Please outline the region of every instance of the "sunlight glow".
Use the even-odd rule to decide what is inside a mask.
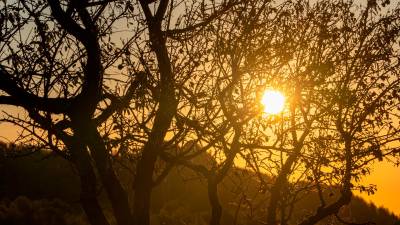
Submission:
[[[283,110],[285,102],[285,98],[283,94],[281,92],[274,90],[266,90],[263,95],[261,102],[263,104],[264,108],[264,112],[268,114],[277,114],[281,112]]]

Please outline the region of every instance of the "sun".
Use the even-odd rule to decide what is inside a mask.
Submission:
[[[263,95],[261,102],[263,104],[264,108],[264,112],[268,114],[277,114],[281,112],[283,110],[285,102],[285,98],[283,94],[281,92],[274,90],[266,90]]]

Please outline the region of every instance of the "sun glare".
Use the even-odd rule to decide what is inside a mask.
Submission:
[[[264,112],[268,114],[277,114],[281,112],[283,110],[285,102],[285,98],[283,94],[281,92],[274,90],[266,90],[264,93],[262,98],[261,101],[264,107]]]

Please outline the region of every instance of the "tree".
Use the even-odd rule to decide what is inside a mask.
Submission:
[[[1,12],[1,48],[3,53],[0,59],[0,104],[22,107],[28,116],[6,114],[3,120],[20,126],[25,132],[21,137],[30,142],[35,141],[72,162],[76,167],[80,178],[81,202],[91,224],[110,224],[97,195],[100,185],[106,191],[117,224],[149,224],[151,190],[177,165],[186,166],[200,173],[207,179],[212,213],[210,224],[219,224],[222,211],[218,196],[218,185],[238,160],[243,159],[257,172],[272,174],[275,178],[269,186],[260,178],[261,183],[268,186],[269,198],[266,221],[270,225],[279,223],[289,224],[296,201],[302,193],[316,191],[320,194],[321,207],[299,224],[313,224],[330,215],[338,213],[339,209],[350,201],[352,189],[370,190],[352,183],[367,172],[371,161],[393,153],[395,149],[388,144],[398,140],[398,128],[391,123],[398,115],[399,94],[398,55],[399,20],[397,8],[383,15],[378,15],[379,7],[373,0],[356,9],[353,2],[331,1],[319,1],[313,5],[302,1],[273,3],[268,1],[167,1],[86,1],[82,2],[51,0],[46,2],[21,0],[14,2],[5,2]],[[263,90],[270,87],[278,88],[285,92],[289,100],[287,110],[275,117],[263,117],[259,100]],[[118,157],[129,157],[133,159],[134,194],[133,203],[129,201],[126,184],[122,183],[115,168]],[[204,152],[210,153],[216,160],[212,166],[193,163],[191,159]],[[327,203],[323,189],[333,185],[341,190],[336,201]]]
[[[273,44],[279,45],[280,39],[275,37],[279,25],[266,18],[271,15],[276,16],[276,9],[267,2],[247,1],[234,5],[229,13],[220,16],[218,20],[211,21],[192,41],[197,44],[189,43],[186,48],[200,48],[199,53],[203,55],[197,62],[198,68],[190,68],[189,76],[184,74],[177,80],[182,86],[177,95],[179,100],[176,121],[171,128],[171,139],[164,144],[169,151],[161,152],[161,157],[167,164],[159,177],[166,175],[173,165],[182,165],[188,167],[204,176],[208,182],[209,198],[211,206],[211,219],[210,224],[219,224],[222,212],[221,205],[218,196],[218,184],[223,180],[230,168],[234,166],[234,161],[241,149],[239,141],[247,123],[259,114],[261,109],[259,101],[265,77],[258,73],[267,65],[277,58],[264,56]],[[131,144],[142,137],[141,129],[133,128],[140,124],[146,124],[148,120],[138,115],[133,117],[115,116],[118,123],[118,142],[128,140]],[[214,156],[217,163],[211,166],[192,163],[191,159],[207,151]],[[183,55],[184,60],[196,60],[189,55]],[[138,149],[133,145],[126,151],[134,152]],[[147,105],[147,109],[150,113],[152,106]],[[176,48],[184,54],[183,50]]]
[[[338,214],[340,208],[350,202],[353,189],[373,193],[374,189],[355,185],[363,175],[368,174],[370,161],[382,160],[384,156],[397,152],[399,127],[392,123],[399,118],[398,71],[398,49],[397,44],[399,36],[398,17],[397,9],[382,15],[378,14],[379,10],[375,4],[369,4],[353,10],[354,5],[350,2],[320,1],[313,5],[299,2],[292,4],[286,8],[290,33],[294,34],[288,44],[293,46],[288,64],[283,67],[284,75],[276,78],[287,90],[289,98],[288,109],[276,126],[271,126],[270,131],[274,140],[273,145],[248,143],[250,149],[264,149],[276,157],[269,158],[275,180],[271,185],[267,220],[267,224],[277,224],[279,214],[281,224],[288,224],[294,206],[302,192],[316,191],[320,196],[320,206],[299,224],[314,224],[328,216]],[[339,187],[340,193],[335,201],[328,201],[323,190],[333,186]],[[262,165],[258,160],[254,167]],[[283,150],[283,156],[279,156]]]
[[[188,41],[169,38],[196,31],[231,8],[235,1],[207,2],[200,4],[193,2],[182,8],[183,3],[164,1],[156,3],[152,1],[126,2],[102,1],[86,1],[82,2],[50,0],[45,3],[38,1],[26,1],[6,2],[2,9],[1,34],[2,57],[1,61],[0,88],[2,92],[0,103],[22,107],[30,116],[26,118],[9,115],[2,120],[19,125],[39,142],[44,142],[48,148],[70,160],[76,165],[81,181],[81,202],[90,222],[94,224],[109,224],[97,197],[98,184],[103,186],[111,203],[114,217],[118,224],[149,224],[149,206],[154,166],[177,108],[176,90],[178,71],[174,71],[172,60],[180,60],[179,56],[175,59],[170,54],[170,49],[176,45],[183,45]],[[132,100],[146,83],[144,79],[149,80],[155,93],[150,94],[151,104],[156,108],[148,118],[151,128],[144,129],[147,135],[141,151],[135,174],[135,196],[132,216],[126,193],[113,168],[111,150],[107,142],[109,133],[100,133],[100,128],[108,123],[111,115],[128,107]],[[119,36],[115,29],[134,27],[127,32],[127,37]],[[185,18],[173,18],[178,10],[189,9]],[[125,60],[133,61],[130,68],[124,70]],[[192,49],[182,49],[197,59],[198,55],[192,54]],[[118,76],[112,75],[116,69],[123,70]],[[192,60],[190,67],[196,65]],[[120,43],[114,43],[119,37]]]

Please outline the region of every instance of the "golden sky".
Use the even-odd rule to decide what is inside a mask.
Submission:
[[[370,196],[363,194],[362,195],[366,200],[372,202],[378,206],[381,206],[387,208],[393,212],[400,216],[400,193],[399,195],[400,187],[400,167],[394,167],[391,163],[382,161],[383,162],[376,162],[373,167],[371,174],[363,179],[363,183],[368,184],[376,184],[378,189],[376,193]]]

